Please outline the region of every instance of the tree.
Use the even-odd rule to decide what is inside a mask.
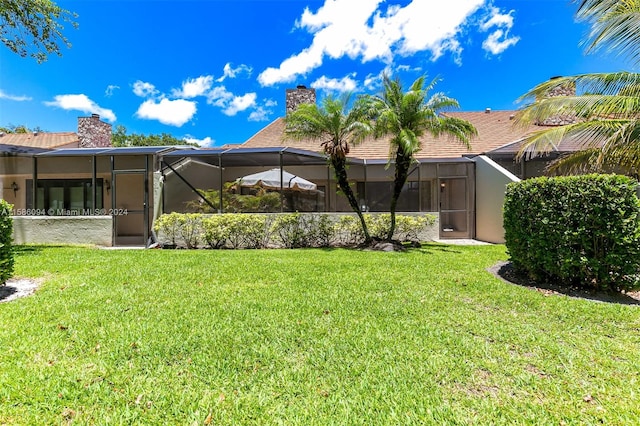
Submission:
[[[429,85],[425,87],[425,76],[420,77],[414,81],[407,92],[403,91],[402,85],[399,79],[392,79],[386,74],[383,80],[383,94],[368,97],[369,116],[375,120],[374,129],[375,138],[390,136],[390,162],[394,160],[395,168],[392,199],[390,204],[391,224],[386,240],[391,240],[395,231],[397,202],[407,179],[410,166],[415,160],[415,155],[421,148],[420,138],[426,131],[435,137],[447,134],[470,148],[470,138],[478,133],[472,124],[465,120],[440,114],[445,111],[459,106],[457,101],[440,93],[428,97],[437,80],[432,81]]]
[[[349,110],[351,95],[347,94],[338,99],[329,96],[323,100],[320,108],[315,104],[300,104],[295,111],[289,113],[285,118],[285,139],[300,140],[308,139],[318,141],[333,168],[338,185],[353,211],[358,215],[365,238],[365,244],[370,244],[371,238],[365,220],[357,200],[349,183],[347,171],[347,156],[350,151],[350,146],[359,143],[370,133],[372,129],[365,115],[364,104],[361,99],[357,100]]]
[[[627,72],[586,74],[550,80],[537,86],[521,97],[522,101],[533,100],[518,113],[516,122],[525,125],[540,123],[555,115],[572,115],[576,118],[573,123],[537,131],[526,138],[517,157],[519,159],[547,152],[563,140],[570,139],[580,144],[582,149],[557,160],[550,165],[550,171],[573,174],[617,171],[637,178],[640,174],[640,74]],[[640,0],[615,1],[611,0],[580,0],[576,15],[578,19],[590,23],[592,28],[587,45],[587,53],[606,47],[630,58],[635,65],[640,64],[640,32],[636,31],[640,23]],[[564,85],[574,85],[577,95],[565,97],[548,97],[551,90]]]
[[[581,149],[576,152],[563,156],[550,164],[549,171],[561,174],[579,174],[595,172],[610,172],[614,171],[637,177],[640,173],[640,74],[625,72],[612,73],[586,74],[554,79],[539,85],[526,94],[521,99],[533,98],[537,99],[518,112],[517,123],[526,125],[543,122],[550,117],[559,115],[575,117],[573,123],[547,128],[534,132],[526,138],[518,155],[519,159],[548,152],[553,149],[563,140],[571,140],[578,144]],[[578,91],[576,95],[548,97],[547,93],[564,85],[575,85]]]
[[[78,15],[61,8],[50,0],[0,0],[0,40],[13,52],[23,57],[31,56],[39,63],[46,61],[49,54],[56,54],[61,57],[60,45],[71,47],[70,43],[63,34],[64,27],[63,23],[69,23],[75,28],[79,27],[77,23],[73,21]]]
[[[196,146],[198,144],[190,143],[184,140],[178,139],[169,134],[165,133],[158,135],[146,135],[133,133],[127,136],[126,126],[118,125],[112,135],[112,146],[117,147],[146,146],[181,146],[185,145]]]

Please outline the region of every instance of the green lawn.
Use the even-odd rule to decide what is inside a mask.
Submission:
[[[640,307],[553,296],[503,282],[485,270],[506,257],[504,246],[449,246],[433,244],[404,253],[361,252],[341,249],[213,251],[130,250],[114,251],[72,247],[21,247],[16,258],[16,277],[39,277],[45,281],[35,295],[0,305],[0,424],[212,424],[388,425],[413,424],[637,424],[640,414],[640,365]]]

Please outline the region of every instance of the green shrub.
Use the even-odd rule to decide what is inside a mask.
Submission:
[[[229,228],[227,224],[229,218],[227,214],[220,214],[218,215],[212,215],[209,217],[203,218],[202,222],[203,236],[204,240],[211,248],[215,249],[224,248],[229,237]]]
[[[436,217],[432,215],[412,216],[404,215],[396,215],[396,227],[394,237],[398,240],[403,242],[408,241],[416,242],[420,241],[419,234],[436,223]]]
[[[252,189],[253,194],[238,194],[239,189],[236,182],[226,182],[222,192],[222,197],[223,209],[225,213],[272,212],[278,212],[281,208],[281,200],[280,193],[275,191],[269,191],[260,187],[256,187]],[[201,213],[213,213],[220,209],[220,191],[212,189],[205,190],[199,189],[200,194],[210,203],[216,208],[213,208],[200,198],[186,203],[187,208],[193,211]]]
[[[348,215],[342,215],[335,223],[333,227],[336,243],[342,246],[347,246],[356,245],[364,241],[364,236],[360,222],[357,217]],[[368,215],[365,215],[365,221],[366,219]]]
[[[197,248],[201,233],[201,223],[202,215],[197,213],[186,213],[184,214],[179,214],[178,218],[179,232],[187,248],[190,249]]]
[[[219,214],[202,219],[203,238],[211,248],[217,249],[226,247],[227,245],[234,249],[245,248],[263,248],[267,243],[267,216],[258,214]]]
[[[12,221],[11,213],[13,206],[0,198],[0,285],[4,285],[8,279],[12,277],[13,273],[14,262],[12,242],[13,220]]]
[[[531,179],[508,185],[504,208],[504,223],[506,244],[512,263],[516,269],[538,280],[552,280],[560,284],[575,285],[596,289],[611,290],[630,290],[640,287],[640,202],[636,194],[636,182],[624,176],[606,175],[588,175],[582,176]]]
[[[153,227],[155,232],[159,234],[158,237],[159,238],[163,237],[168,239],[174,247],[176,244],[176,238],[180,232],[180,213],[172,212],[173,213],[165,214],[161,215],[154,223]]]
[[[270,228],[270,232],[276,236],[284,247],[291,248],[308,247],[307,232],[304,217],[301,213],[295,213],[279,215],[273,222]]]
[[[405,215],[396,215],[396,227],[393,238],[401,242],[412,241],[419,241],[419,235],[429,227],[435,224],[436,218],[432,215],[413,216]],[[381,240],[386,239],[388,233],[391,225],[391,215],[388,213],[375,215],[365,214],[364,216],[372,238]]]
[[[309,242],[312,247],[328,247],[332,245],[334,238],[335,232],[332,220],[330,218],[326,213],[321,215],[314,215],[308,216],[309,220],[307,221]]]

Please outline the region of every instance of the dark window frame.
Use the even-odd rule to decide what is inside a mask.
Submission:
[[[26,179],[26,203],[27,209],[36,209],[52,216],[70,214],[85,215],[87,211],[93,214],[99,213],[93,211],[92,198],[93,194],[92,183],[92,179],[88,178],[76,178],[72,179],[37,179],[37,185],[38,189],[44,189],[44,194],[43,205],[34,206],[33,193],[33,179]],[[77,209],[70,209],[71,197],[70,193],[71,189],[79,187],[83,188],[83,208],[82,212],[77,212]],[[63,187],[63,209],[53,209],[50,204],[49,189],[58,187]],[[103,209],[104,203],[104,197],[103,193],[104,183],[104,178],[96,178],[97,194],[96,205],[96,209]]]

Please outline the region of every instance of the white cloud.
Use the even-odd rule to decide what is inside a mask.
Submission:
[[[242,96],[235,96],[228,105],[223,111],[224,115],[233,116],[242,111],[255,106],[257,97],[256,93],[248,93]]]
[[[211,88],[213,83],[213,76],[201,76],[194,79],[188,79],[182,83],[182,90],[173,89],[172,94],[174,97],[190,99],[198,96],[202,96],[208,92]]]
[[[6,93],[2,90],[0,90],[0,99],[4,99],[21,102],[22,101],[31,101],[32,99],[31,97],[25,96],[21,96],[11,95]]]
[[[339,92],[337,93],[353,92],[356,90],[358,83],[351,77],[355,77],[356,73],[352,73],[346,76],[341,79],[331,79],[323,76],[311,83],[311,87],[322,90],[328,92]]]
[[[213,147],[215,144],[215,140],[210,137],[206,137],[203,139],[198,139],[193,137],[189,135],[188,135],[183,138],[183,140],[189,143],[194,143],[202,147]]]
[[[116,85],[108,85],[105,91],[105,95],[106,97],[110,97],[112,96],[114,91],[118,89],[120,89],[120,87]]]
[[[497,55],[501,53],[511,46],[515,45],[520,39],[520,37],[514,36],[510,36],[509,33],[513,25],[513,16],[511,15],[514,11],[512,10],[508,13],[504,14],[496,7],[489,7],[489,17],[480,25],[480,29],[485,32],[490,30],[491,28],[498,27],[494,31],[490,33],[483,43],[482,46],[484,50],[494,55]]]
[[[240,112],[255,106],[256,102],[257,94],[252,92],[241,96],[237,96],[230,92],[222,85],[211,90],[207,95],[207,102],[222,109],[224,114],[229,116],[233,116]]]
[[[379,8],[384,0],[325,0],[325,4],[314,13],[307,8],[296,24],[298,28],[313,34],[313,40],[310,46],[284,60],[279,67],[271,67],[264,70],[257,78],[262,86],[270,86],[280,83],[293,81],[297,76],[305,75],[322,64],[326,57],[337,59],[347,56],[352,59],[360,58],[362,62],[377,60],[390,64],[396,55],[407,56],[424,51],[429,51],[434,61],[447,52],[453,52],[455,60],[459,61],[462,49],[457,37],[466,22],[487,0],[450,0],[445,3],[426,0],[413,0],[403,7],[396,5],[389,6],[384,12]]]
[[[239,75],[244,74],[250,76],[253,70],[250,66],[242,64],[235,68],[233,68],[231,63],[226,63],[223,69],[224,75],[215,81],[221,82],[228,78],[234,78]]]
[[[67,94],[65,95],[58,95],[54,97],[54,101],[44,102],[45,105],[49,106],[58,107],[65,110],[77,110],[85,113],[98,114],[102,117],[111,122],[116,121],[116,116],[112,110],[103,108],[83,94]]]
[[[260,122],[269,121],[270,117],[270,116],[273,112],[261,106],[260,106],[255,109],[255,110],[251,112],[248,118],[249,121],[258,122]]]
[[[164,124],[180,127],[191,120],[197,111],[196,102],[182,99],[171,100],[165,98],[157,102],[153,100],[147,100],[141,104],[136,113],[137,118],[156,120]]]
[[[225,86],[219,86],[211,90],[207,95],[207,103],[224,109],[233,98],[235,96],[225,88]]]
[[[154,85],[150,83],[137,80],[133,85],[133,93],[140,97],[151,97],[156,96],[159,92],[156,90]]]

